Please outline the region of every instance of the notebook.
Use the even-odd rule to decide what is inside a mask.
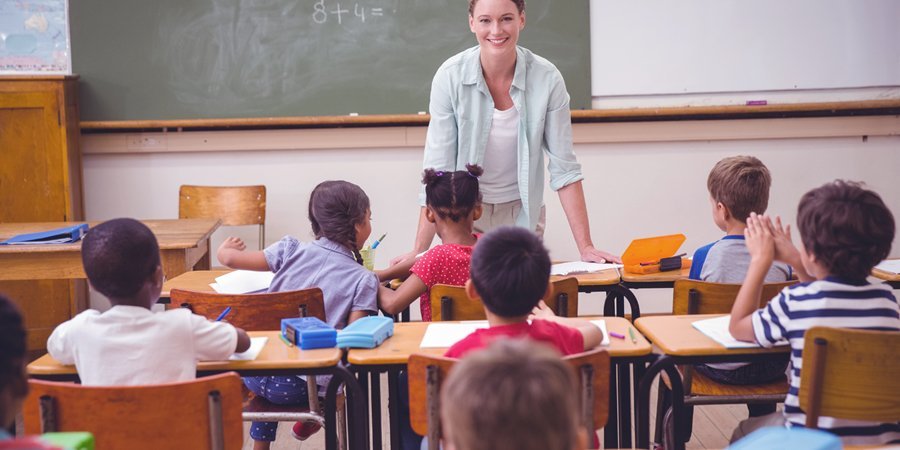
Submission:
[[[236,270],[216,278],[215,283],[209,284],[217,293],[226,294],[243,294],[262,291],[268,289],[274,277],[274,273],[269,271],[260,271]]]
[[[709,319],[699,320],[692,323],[692,326],[708,337],[727,348],[761,348],[760,344],[736,340],[728,331],[731,315],[725,315],[723,316]]]
[[[620,264],[607,263],[605,264],[577,261],[573,262],[570,262],[554,264],[551,267],[551,275],[569,275],[585,273],[594,273],[609,269],[615,269],[624,267]]]

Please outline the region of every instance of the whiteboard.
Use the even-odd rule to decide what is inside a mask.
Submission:
[[[680,95],[708,93],[742,93],[760,91],[791,91],[891,87],[900,86],[900,0],[591,0],[592,94],[594,98]]]

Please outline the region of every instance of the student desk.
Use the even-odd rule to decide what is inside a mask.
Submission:
[[[434,348],[420,349],[420,343],[430,322],[407,322],[394,324],[394,335],[380,346],[373,349],[349,349],[347,359],[352,369],[360,374],[360,381],[363,386],[368,375],[371,383],[370,396],[372,416],[372,430],[373,448],[381,448],[380,387],[380,373],[388,371],[389,389],[389,399],[398,399],[399,390],[398,373],[406,366],[409,356],[414,353],[442,355],[446,352],[447,348]],[[610,338],[610,345],[606,348],[610,354],[613,364],[626,365],[638,361],[644,362],[651,351],[651,346],[640,334],[635,333],[637,343],[632,343],[629,338],[624,339]],[[630,417],[629,394],[617,398],[615,386],[611,386],[609,422],[605,428],[606,448],[617,446],[617,412]],[[617,317],[595,317],[586,319],[602,319],[606,321],[607,330],[623,334],[627,337],[630,324],[626,319]],[[389,407],[390,412],[391,442],[390,448],[399,449],[400,445],[396,402],[392,401]],[[627,436],[630,442],[630,420],[623,420],[618,430],[624,440]]]
[[[890,272],[882,270],[877,268],[873,268],[872,273],[873,276],[880,279],[885,281],[894,289],[900,289],[900,274]]]
[[[273,375],[320,374],[333,376],[326,393],[326,422],[332,424],[336,423],[336,397],[338,385],[344,383],[348,392],[348,416],[350,420],[351,448],[365,449],[367,442],[365,438],[367,427],[365,411],[365,399],[361,389],[355,378],[341,362],[342,350],[335,348],[302,351],[295,347],[287,347],[279,337],[280,331],[251,332],[247,333],[252,337],[268,337],[266,345],[254,361],[203,361],[198,363],[197,374],[201,376],[230,371],[234,371],[244,376],[262,376]],[[77,380],[77,373],[74,366],[62,365],[47,354],[27,365],[28,375],[35,378],[66,381]],[[336,428],[330,425],[326,430],[326,449],[337,449]]]
[[[221,223],[216,219],[174,219],[172,220],[147,220],[141,221],[153,231],[159,243],[161,260],[164,273],[168,279],[196,268],[209,269],[209,238]],[[65,244],[11,245],[0,246],[0,280],[78,279],[85,278],[81,257],[81,242]],[[45,223],[0,223],[0,241],[22,233],[43,231],[76,224],[80,222],[47,222]],[[96,226],[98,222],[92,222],[89,226]]]
[[[216,278],[234,271],[231,269],[224,269],[220,270],[197,270],[184,273],[166,281],[162,287],[159,303],[170,303],[170,290],[175,289],[186,290],[198,292],[216,292],[210,285]]]
[[[659,349],[661,353],[646,371],[640,382],[636,402],[636,448],[649,448],[650,441],[649,418],[649,406],[651,385],[657,374],[664,371],[669,375],[672,387],[672,406],[676,412],[682,410],[684,393],[681,377],[675,366],[681,364],[691,364],[721,362],[753,362],[768,359],[774,354],[788,353],[792,349],[788,345],[771,348],[753,348],[727,349],[691,326],[694,321],[722,316],[720,315],[683,315],[643,317],[635,321],[636,328]],[[677,431],[682,428],[680,414],[674,414],[674,427]],[[683,449],[683,443],[679,443],[679,447]]]

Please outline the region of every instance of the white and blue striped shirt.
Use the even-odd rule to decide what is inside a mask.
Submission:
[[[800,375],[805,332],[813,326],[890,331],[900,331],[900,308],[888,285],[882,284],[854,283],[830,277],[822,280],[787,287],[765,307],[752,314],[753,330],[757,340],[763,347],[770,347],[788,340],[792,349],[791,356],[790,389],[785,401],[784,412],[788,425],[802,427],[805,423],[805,415],[799,406]],[[838,419],[824,416],[819,419],[819,427],[840,436],[845,444],[870,445],[900,440],[900,423],[879,424],[870,422]]]

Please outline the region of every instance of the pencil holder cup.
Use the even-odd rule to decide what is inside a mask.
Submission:
[[[374,270],[374,258],[375,250],[371,249],[368,245],[367,247],[360,249],[360,254],[363,259],[363,264],[366,269],[370,270]]]

